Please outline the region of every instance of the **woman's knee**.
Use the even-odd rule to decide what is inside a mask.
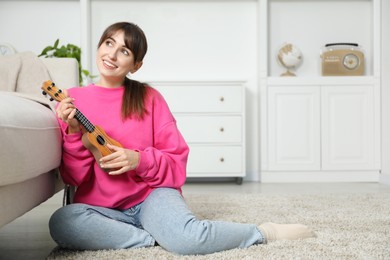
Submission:
[[[57,228],[67,226],[68,223],[72,221],[72,224],[74,224],[74,218],[81,213],[82,213],[82,209],[80,209],[80,205],[76,204],[72,204],[61,208],[55,211],[51,217],[49,221],[49,225],[50,229],[55,228],[53,229]]]
[[[205,246],[203,242],[207,239],[209,231],[209,225],[204,224],[208,222],[202,222],[198,220],[188,207],[180,193],[177,190],[160,188],[153,191],[142,205],[141,214],[141,223],[145,230],[151,234],[156,240],[160,246],[171,252],[182,255],[188,255],[197,254],[202,251]]]

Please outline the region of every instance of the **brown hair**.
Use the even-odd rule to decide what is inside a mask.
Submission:
[[[142,62],[143,59],[147,51],[147,42],[146,37],[144,33],[141,28],[136,25],[132,23],[124,22],[119,22],[109,26],[103,33],[98,44],[99,48],[104,41],[113,35],[118,31],[124,31],[124,40],[126,47],[130,49],[134,57],[134,63]],[[134,116],[139,119],[142,119],[145,113],[145,100],[147,89],[146,84],[130,79],[126,77],[124,81],[125,91],[122,100],[122,107],[121,111],[123,120],[124,119]]]

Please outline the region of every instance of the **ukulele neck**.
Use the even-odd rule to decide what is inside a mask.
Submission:
[[[89,133],[91,133],[95,130],[95,126],[81,113],[77,108],[76,111],[75,117],[83,126]]]

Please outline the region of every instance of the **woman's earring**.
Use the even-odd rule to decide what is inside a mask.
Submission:
[[[125,76],[129,79],[131,79],[131,72],[128,72],[129,73]]]

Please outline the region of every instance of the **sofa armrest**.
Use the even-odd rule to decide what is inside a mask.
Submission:
[[[0,134],[1,138],[0,153],[0,163],[1,167],[0,174],[0,187],[11,184],[24,181],[38,176],[43,173],[48,172],[60,166],[62,149],[61,144],[61,132],[55,114],[53,111],[35,101],[21,97],[17,93],[11,92],[0,91],[0,111],[5,112],[0,114]]]

